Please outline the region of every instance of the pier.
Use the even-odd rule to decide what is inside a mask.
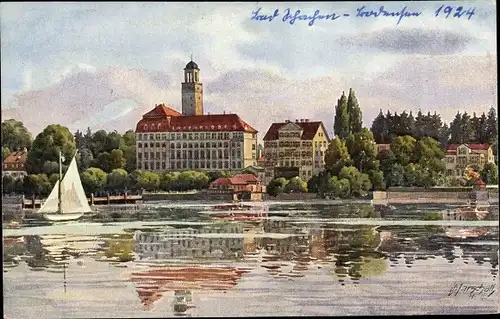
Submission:
[[[94,205],[101,205],[122,204],[134,204],[138,202],[142,202],[142,195],[131,195],[125,194],[116,196],[107,194],[109,195],[102,197],[95,197],[92,195],[88,199],[89,205],[93,206]],[[22,206],[23,204],[23,209],[35,209],[40,208],[45,200],[39,199],[28,199],[23,197]]]

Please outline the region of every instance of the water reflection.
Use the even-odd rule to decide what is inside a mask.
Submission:
[[[412,214],[412,219],[429,220],[442,215],[442,206],[427,210],[420,206],[410,207],[382,208],[364,205],[338,206],[315,205],[276,206],[269,209],[269,215],[250,220],[224,220],[213,218],[207,223],[168,222],[136,228],[131,227],[115,234],[79,235],[32,235],[4,237],[4,271],[6,276],[26,265],[28,270],[51,274],[66,292],[69,281],[76,276],[91,276],[94,266],[93,261],[111,265],[108,271],[122,274],[123,279],[133,286],[135,296],[140,302],[143,310],[153,310],[160,300],[168,299],[171,313],[176,316],[204,315],[198,312],[196,295],[209,291],[224,293],[236,289],[243,279],[263,281],[289,282],[298,289],[309,279],[326,273],[331,282],[340,286],[361,285],[397,275],[391,272],[404,268],[409,274],[421,267],[428,267],[428,271],[434,271],[435,261],[440,260],[452,267],[461,264],[487,270],[494,281],[498,275],[498,227],[396,226],[334,224],[335,218],[397,219]],[[297,222],[295,216],[312,216],[309,223]],[[207,216],[198,207],[199,221],[207,221]]]

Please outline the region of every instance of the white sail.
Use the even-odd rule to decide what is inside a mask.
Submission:
[[[62,213],[83,213],[92,212],[90,207],[82,185],[77,166],[75,157],[74,156],[62,181],[62,208]]]
[[[92,212],[91,210],[80,179],[75,157],[74,156],[61,183],[61,213],[69,215],[70,214],[75,215],[73,219],[80,218],[82,213]],[[41,213],[58,213],[59,193],[59,181],[57,181],[49,196],[38,212]],[[56,220],[63,219],[68,219],[65,217],[58,218],[55,215]]]
[[[57,212],[58,206],[58,195],[59,179],[56,183],[49,196],[46,200],[41,207],[38,212],[41,213]]]

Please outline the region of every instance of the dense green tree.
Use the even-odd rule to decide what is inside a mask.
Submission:
[[[59,173],[54,173],[49,176],[49,181],[51,185],[51,188],[53,188],[58,180],[59,180]]]
[[[119,149],[113,149],[110,154],[110,169],[112,170],[122,168],[125,166],[126,162],[125,158],[123,156],[123,151]]]
[[[347,99],[344,92],[343,92],[341,97],[338,101],[335,111],[334,126],[334,134],[342,139],[346,139],[348,137],[350,129],[349,124],[349,116],[348,112]]]
[[[349,180],[351,193],[353,196],[365,196],[372,187],[368,174],[360,173],[353,165],[348,167],[343,167],[339,174],[339,179],[345,179]]]
[[[325,168],[333,175],[338,175],[340,171],[344,166],[348,166],[352,165],[352,161],[349,155],[349,153],[345,142],[338,137],[335,137],[330,143],[325,153],[324,162],[325,160]]]
[[[291,178],[285,186],[284,190],[287,194],[288,193],[307,192],[307,183],[303,181],[300,177],[293,177],[295,178]]]
[[[331,176],[331,175],[328,170],[323,170],[325,171],[322,171],[318,174],[311,177],[307,183],[307,187],[308,191],[312,193],[317,193],[321,198],[327,191],[328,193],[327,186],[328,182]]]
[[[376,149],[376,145],[374,140],[373,135],[367,128],[363,128],[360,132],[350,135],[346,142],[348,151],[351,159],[353,160],[353,165],[361,172],[366,172],[370,170],[379,170],[379,163],[376,159],[377,152]]]
[[[349,133],[353,134],[361,132],[363,127],[362,122],[362,113],[357,100],[354,90],[350,88],[348,97],[347,102],[347,109],[349,121]]]
[[[59,151],[61,151],[65,159],[64,163],[69,164],[76,151],[76,145],[73,136],[67,128],[59,125],[54,124],[48,126],[39,134],[37,136],[34,141],[31,149],[28,154],[26,166],[28,174],[37,174],[43,172],[43,166],[46,161],[59,163]]]
[[[85,148],[79,149],[77,156],[77,163],[78,167],[81,172],[85,171],[88,168],[92,166],[94,160],[92,152],[88,148],[84,147]]]
[[[103,170],[99,168],[91,167],[84,171],[81,175],[81,179],[84,189],[88,195],[92,193],[96,193],[96,192],[104,190],[107,182],[107,174]]]
[[[16,184],[15,186],[16,179],[9,175],[4,175],[2,178],[2,193],[5,194],[12,194],[16,192]]]
[[[75,143],[78,150],[82,150],[83,148],[87,147],[86,139],[85,139],[83,134],[81,131],[77,130],[77,131],[74,135]]]
[[[462,139],[461,135],[462,131],[460,125],[461,127],[462,115],[458,111],[453,120],[450,124],[450,139],[449,143],[452,144],[458,144],[462,143]]]
[[[102,152],[98,154],[97,158],[94,159],[91,166],[96,167],[101,169],[105,172],[109,173],[112,169],[112,162],[111,155],[107,152]]]
[[[42,197],[48,196],[51,190],[51,184],[46,174],[31,174],[23,178],[23,194],[30,196],[44,196]]]
[[[374,139],[377,144],[384,144],[386,143],[387,131],[387,127],[384,114],[383,113],[381,108],[379,113],[372,123],[370,130],[372,132]]]
[[[384,179],[384,174],[382,171],[378,170],[369,170],[367,173],[371,182],[374,191],[375,190],[383,190],[386,188],[385,177]]]
[[[133,189],[139,190],[143,189],[147,191],[151,191],[158,190],[160,185],[160,176],[156,173],[147,171],[137,170],[129,174],[129,178],[130,182],[129,182]]]
[[[344,178],[340,180],[337,176],[333,176],[329,179],[328,184],[328,193],[333,195],[334,197],[339,198],[347,198],[349,197],[351,193],[350,184],[349,180]]]
[[[128,186],[129,181],[128,174],[124,169],[118,168],[113,170],[107,175],[107,179],[106,188],[110,190],[125,190]]]
[[[231,177],[231,176],[230,172],[226,171],[214,171],[212,172],[208,172],[207,175],[209,178],[209,183],[210,183],[221,177]]]
[[[409,136],[399,136],[391,143],[390,147],[396,158],[397,162],[404,166],[410,163],[415,147],[416,141],[413,137]]]
[[[388,187],[399,187],[404,185],[405,181],[405,169],[401,164],[397,163],[393,163],[389,168],[384,174],[386,185]]]
[[[32,135],[29,133],[22,122],[13,119],[9,119],[1,123],[1,145],[11,151],[16,151],[21,150],[24,148],[31,149],[33,141]]]
[[[498,148],[497,150],[498,136],[498,121],[497,117],[496,110],[495,108],[491,107],[488,113],[485,123],[485,139],[486,143],[492,145],[493,150],[494,154],[497,154]]]
[[[285,189],[286,186],[288,182],[285,178],[281,177],[273,180],[268,184],[267,189],[267,193],[272,196],[275,196],[281,193],[284,193]]]
[[[498,169],[497,164],[489,162],[491,163],[486,163],[483,168],[480,172],[481,179],[487,184],[491,184],[495,185],[498,184]]]
[[[123,152],[123,157],[125,160],[125,167],[127,171],[134,171],[136,168],[136,147],[135,132],[131,130],[126,131],[121,137],[120,148]]]
[[[54,161],[45,161],[45,162],[42,167],[42,171],[46,174],[50,176],[52,174],[56,173],[58,174],[60,170],[59,165],[59,163]],[[64,172],[64,167],[63,170]]]

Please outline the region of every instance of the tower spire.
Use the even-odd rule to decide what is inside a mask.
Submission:
[[[193,54],[191,52],[191,61],[193,61]]]

